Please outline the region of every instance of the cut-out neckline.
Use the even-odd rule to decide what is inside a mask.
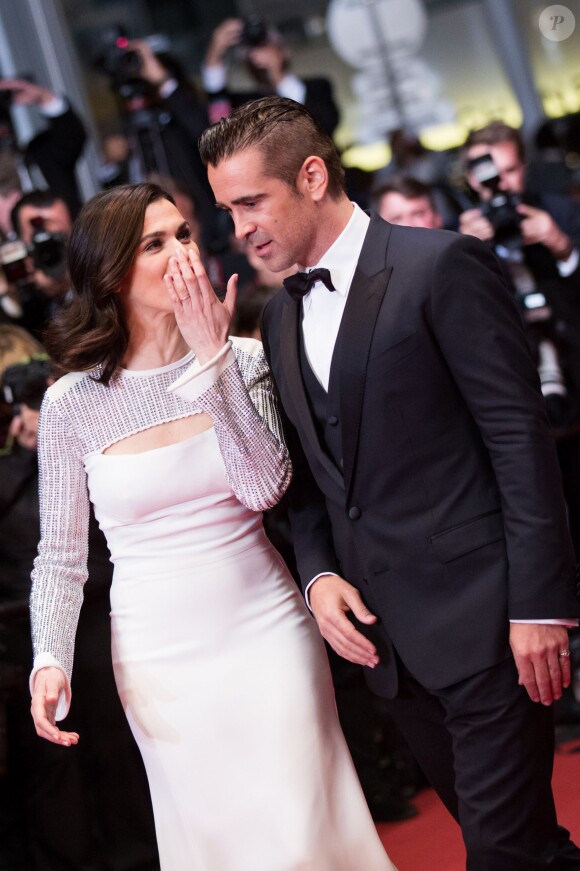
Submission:
[[[103,450],[99,452],[100,456],[109,457],[121,457],[138,456],[143,454],[175,447],[184,444],[210,432],[214,429],[213,425],[210,420],[209,424],[196,432],[168,443],[144,448],[143,450],[111,450],[117,447],[135,440],[136,441],[145,433],[149,432],[153,429],[163,428],[175,421],[170,421],[151,427],[145,429],[125,437],[109,445]]]

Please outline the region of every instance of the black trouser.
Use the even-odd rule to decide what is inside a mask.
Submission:
[[[566,829],[558,828],[551,788],[554,743],[552,709],[531,701],[523,688],[518,686],[515,662],[510,659],[445,689],[429,692],[417,683],[401,664],[400,697],[386,701],[387,709],[404,734],[426,775],[451,813],[460,823],[466,847],[468,871],[569,871],[580,868],[580,850],[571,843]]]

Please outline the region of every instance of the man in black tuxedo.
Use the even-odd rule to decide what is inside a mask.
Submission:
[[[570,681],[567,629],[578,617],[575,573],[556,456],[537,379],[517,313],[494,256],[478,240],[442,231],[392,226],[352,205],[344,193],[342,169],[335,148],[303,106],[272,96],[243,107],[204,133],[199,146],[218,205],[231,213],[238,237],[245,240],[273,271],[317,267],[312,276],[292,278],[265,308],[262,334],[282,403],[295,474],[290,496],[298,568],[323,636],[341,656],[364,665],[370,687],[388,699],[388,707],[443,801],[462,826],[470,871],[525,871],[580,868],[580,853],[556,822],[550,784],[553,750],[552,703]]]

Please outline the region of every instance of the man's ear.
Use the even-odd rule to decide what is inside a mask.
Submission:
[[[313,155],[306,158],[301,167],[298,174],[297,183],[298,190],[302,193],[309,195],[312,200],[319,201],[325,196],[328,186],[328,172],[324,160],[316,155]]]

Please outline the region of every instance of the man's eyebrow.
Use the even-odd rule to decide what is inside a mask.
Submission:
[[[256,194],[250,194],[241,196],[231,201],[231,205],[238,205],[243,204],[250,201],[254,202],[264,197],[266,195],[262,193]],[[217,208],[229,210],[229,206],[219,202],[216,202],[215,204]]]

